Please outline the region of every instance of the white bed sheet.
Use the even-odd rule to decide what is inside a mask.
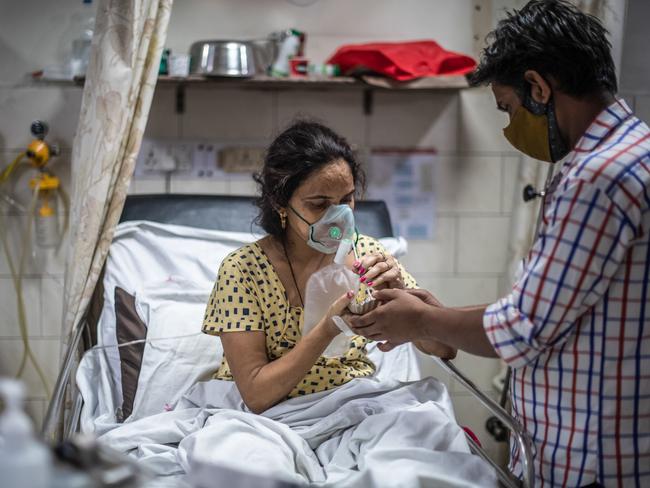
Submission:
[[[455,421],[450,399],[444,385],[432,378],[409,383],[371,378],[355,379],[335,390],[292,399],[279,404],[260,415],[251,414],[243,403],[234,383],[216,380],[196,384],[181,401],[175,410],[123,425],[101,436],[98,440],[134,457],[142,464],[160,475],[163,482],[171,478],[189,479],[194,486],[222,486],[226,471],[231,480],[233,471],[256,477],[266,483],[252,486],[275,486],[270,480],[288,482],[298,486],[339,487],[496,487],[495,473],[487,464],[470,453],[463,431]],[[194,477],[213,479],[211,484],[203,484]]]

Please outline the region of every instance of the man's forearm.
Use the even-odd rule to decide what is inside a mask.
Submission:
[[[485,334],[483,326],[483,315],[487,306],[478,306],[476,307],[466,307],[461,309],[430,307],[423,329],[427,338],[437,340],[456,348],[479,356],[490,357],[499,357]]]

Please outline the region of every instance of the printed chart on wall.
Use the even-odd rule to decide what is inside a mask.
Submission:
[[[373,151],[370,157],[367,198],[371,199],[384,200],[389,207],[394,233],[403,236],[408,239],[433,239],[435,232],[435,207],[434,174],[437,158],[435,149],[401,149],[397,150],[387,149]]]

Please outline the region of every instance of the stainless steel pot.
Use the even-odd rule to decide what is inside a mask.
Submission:
[[[228,40],[209,40],[207,41],[199,41],[192,44],[190,50],[190,73],[208,76],[233,77],[251,77],[258,74],[264,74],[264,67],[259,65],[257,50],[253,42]]]

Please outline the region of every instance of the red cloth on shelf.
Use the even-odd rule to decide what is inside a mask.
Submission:
[[[393,42],[346,45],[339,48],[326,63],[339,65],[342,73],[346,74],[358,69],[367,69],[399,81],[407,81],[417,78],[442,75],[462,75],[472,72],[476,66],[476,60],[466,55],[446,50],[434,41],[430,40],[423,41]]]

